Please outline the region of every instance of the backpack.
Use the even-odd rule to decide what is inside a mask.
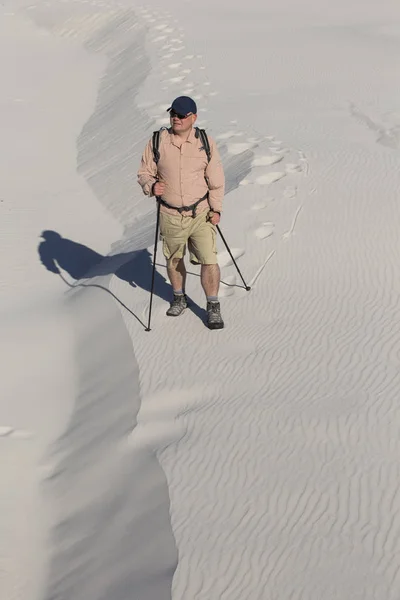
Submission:
[[[208,163],[211,159],[211,154],[210,147],[207,135],[205,130],[197,127],[195,127],[195,136],[196,138],[200,137],[202,144],[202,149],[204,149],[207,155]],[[166,128],[162,128],[154,132],[152,138],[152,143],[154,160],[157,165],[160,158],[159,148],[161,131]]]

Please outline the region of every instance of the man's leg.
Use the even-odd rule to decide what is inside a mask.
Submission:
[[[201,267],[201,282],[202,286],[207,298],[218,298],[218,295],[220,283],[220,269],[218,264],[202,264]]]
[[[181,315],[183,311],[187,308],[187,299],[185,294],[186,270],[183,258],[174,258],[167,261],[167,272],[173,289],[174,295],[173,299],[169,308],[167,311],[167,316],[173,316],[175,317]]]
[[[224,325],[220,309],[220,304],[218,300],[218,295],[220,283],[220,270],[217,259],[216,233],[215,228],[207,219],[207,214],[200,214],[194,221],[189,241],[189,248],[193,254],[201,264],[201,283],[207,299],[207,324],[210,329],[222,329]]]
[[[207,298],[207,324],[210,329],[221,329],[225,326],[221,315],[220,306],[218,295],[220,280],[220,269],[218,264],[203,264],[201,268],[201,280],[202,286]]]
[[[167,260],[167,272],[174,294],[171,304],[166,313],[169,316],[179,316],[187,308],[187,301],[185,293],[186,277],[186,270],[183,258],[187,241],[190,222],[188,222],[179,217],[161,213],[160,231],[163,239],[163,247],[164,255]]]
[[[186,270],[184,260],[183,258],[175,258],[167,260],[167,270],[168,276],[172,286],[174,293],[178,292],[185,293],[186,277]]]

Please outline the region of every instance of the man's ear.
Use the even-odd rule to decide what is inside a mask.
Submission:
[[[194,124],[196,122],[197,118],[197,114],[193,114],[195,115],[192,115],[192,124]]]

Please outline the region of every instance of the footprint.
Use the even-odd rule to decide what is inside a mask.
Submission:
[[[15,429],[9,426],[0,426],[0,438],[24,439],[29,439],[33,437],[33,433],[29,431],[23,430]]]
[[[227,267],[233,264],[232,260],[228,252],[227,251],[223,251],[218,253],[218,263],[221,269],[225,267]],[[235,260],[236,260],[245,254],[245,250],[241,248],[231,248],[231,252]]]
[[[185,415],[194,410],[201,407],[205,404],[205,398],[208,394],[207,390],[204,386],[196,385],[193,387],[181,388],[181,387],[170,390],[157,392],[142,399],[140,411],[137,416],[138,423],[149,423],[156,420],[158,421],[170,419],[175,419]]]
[[[286,173],[284,172],[272,172],[260,176],[256,178],[255,182],[260,185],[269,185],[278,181],[284,177],[285,177]]]
[[[227,297],[232,295],[235,293],[235,289],[236,283],[237,280],[235,275],[231,275],[229,276],[223,277],[223,278],[220,283],[219,296],[223,297]]]
[[[180,67],[182,63],[174,63],[169,65],[168,64],[168,68],[172,69],[176,69]]]
[[[183,76],[178,76],[176,77],[170,78],[170,79],[166,81],[169,81],[171,83],[178,83],[184,80],[186,78]]]
[[[265,208],[272,202],[273,202],[273,198],[267,198],[265,201],[254,204],[251,208],[251,210],[258,211],[256,210],[261,210]]]
[[[13,431],[13,428],[8,426],[0,426],[0,437],[6,437],[10,436]]]
[[[301,165],[297,164],[289,164],[291,163],[287,164],[285,168],[287,173],[296,173],[302,171],[302,169]]]
[[[128,439],[128,445],[133,450],[146,449],[152,452],[160,451],[168,446],[181,440],[187,432],[187,426],[182,422],[153,422],[146,424],[138,423]]]
[[[235,135],[235,131],[230,130],[226,132],[218,135],[217,134],[216,139],[221,140],[225,140],[230,138],[234,136]]]
[[[287,154],[289,151],[289,149],[280,147],[275,148],[271,147],[268,149],[273,153],[279,155]]]
[[[164,40],[168,37],[166,36],[159,36],[155,38],[151,41],[155,42],[159,42]]]
[[[185,58],[184,59],[188,60],[192,60],[194,57],[194,55],[187,55],[183,57]]]
[[[274,223],[270,222],[266,222],[260,227],[255,231],[255,235],[260,239],[264,239],[270,236],[274,233],[274,227],[275,229]]]
[[[257,157],[253,160],[252,165],[254,167],[263,166],[267,166],[275,164],[279,162],[283,159],[283,154],[282,156],[278,155],[268,156],[270,155],[264,155],[266,156],[261,156]]]
[[[295,197],[297,192],[297,187],[295,186],[289,186],[284,189],[283,194],[284,197],[289,199]]]
[[[246,150],[250,150],[254,145],[250,143],[241,143],[237,142],[239,143],[233,143],[227,144],[227,149],[229,154],[236,155],[238,155],[246,151]]]
[[[33,433],[29,431],[23,430],[14,430],[9,437],[11,437],[13,439],[18,439],[22,440],[29,439],[33,437]]]

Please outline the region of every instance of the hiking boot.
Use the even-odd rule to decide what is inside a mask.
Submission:
[[[210,301],[212,302],[207,302],[207,325],[209,329],[221,329],[225,326],[221,315],[220,307],[220,303],[215,301]]]
[[[171,316],[176,317],[182,314],[187,307],[187,298],[185,294],[174,294],[174,297],[169,308],[166,313],[167,316]]]

